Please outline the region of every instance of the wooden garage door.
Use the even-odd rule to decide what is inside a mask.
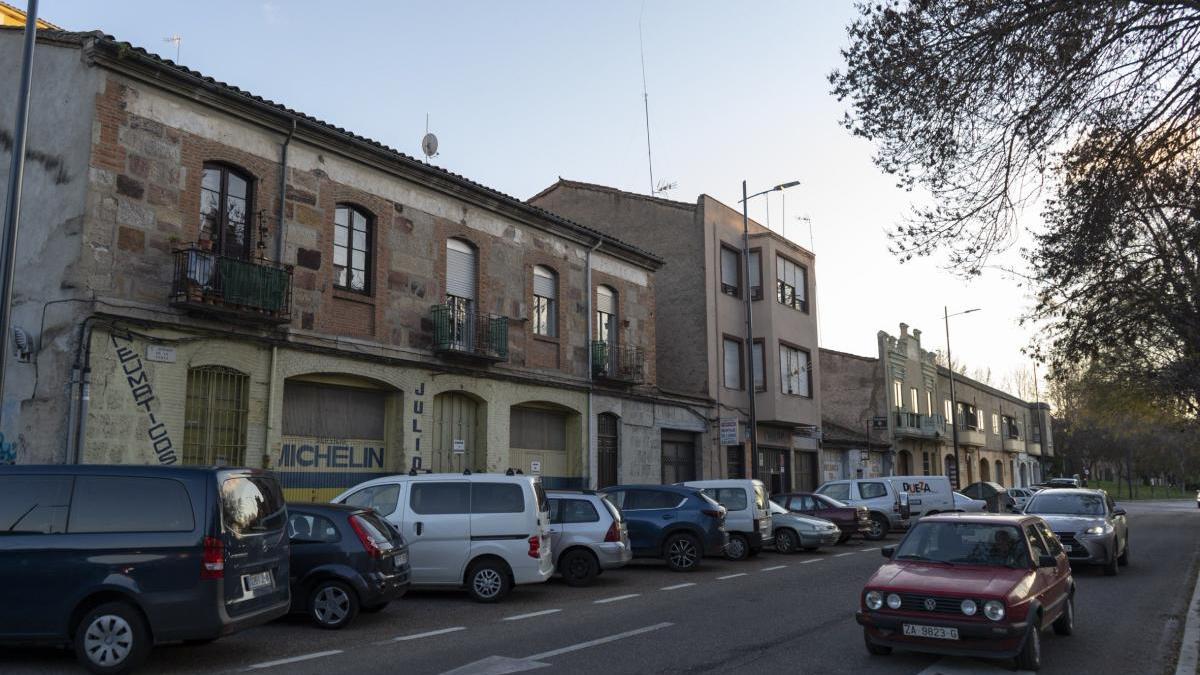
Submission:
[[[669,484],[696,479],[695,454],[695,433],[663,430],[661,440],[662,474],[662,484]]]

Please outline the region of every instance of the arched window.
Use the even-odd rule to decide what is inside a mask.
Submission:
[[[213,241],[213,250],[220,255],[241,259],[249,259],[253,240],[249,215],[253,213],[253,200],[252,181],[248,174],[223,164],[205,163],[202,175],[200,214],[200,239]]]
[[[988,460],[985,458],[980,458],[980,480],[984,482],[991,482],[990,471],[990,466]]]
[[[1005,483],[1004,478],[1004,467],[1001,460],[995,460],[994,465],[995,470],[994,473],[994,481],[1002,485]]]
[[[599,285],[596,289],[595,320],[596,324],[595,333],[596,340],[612,344],[617,343],[617,314],[618,304],[616,291],[607,285]]]
[[[203,366],[188,369],[186,388],[183,463],[195,465],[217,465],[243,466],[245,462],[247,429],[249,376],[236,370],[220,366]]]
[[[533,268],[533,326],[535,334],[544,336],[557,337],[557,276],[554,271],[545,266],[538,265]]]
[[[358,207],[347,204],[340,204],[335,209],[333,259],[335,279],[334,284],[336,288],[367,294],[371,291],[370,284],[372,265],[372,249],[373,219],[369,213]]]

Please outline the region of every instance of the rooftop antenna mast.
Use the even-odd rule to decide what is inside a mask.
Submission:
[[[175,63],[179,63],[181,43],[183,38],[177,34],[173,34],[172,36],[163,38],[163,41],[167,43],[173,43],[176,47],[176,52]]]
[[[646,75],[644,53],[644,45],[642,33],[642,17],[644,13],[645,2],[643,1],[639,15],[639,47],[640,53],[643,84],[643,91],[644,109],[647,145],[647,152],[651,193],[652,197],[656,192],[656,185],[654,181],[651,146],[648,105],[648,94],[646,82]]]

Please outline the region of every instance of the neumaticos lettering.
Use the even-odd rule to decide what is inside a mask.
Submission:
[[[384,448],[367,446],[359,447],[343,444],[308,444],[284,443],[281,448],[278,464],[281,467],[344,468],[383,468]]]
[[[133,341],[131,335],[112,332],[110,338],[136,406],[144,410],[149,421],[148,438],[160,464],[174,464],[178,462],[169,433],[164,422],[158,420],[150,405],[156,398],[139,354],[131,348]]]

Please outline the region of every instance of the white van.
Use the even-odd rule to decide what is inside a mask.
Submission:
[[[884,479],[891,483],[897,492],[904,492],[909,494],[908,504],[911,518],[915,519],[925,515],[932,515],[942,512],[951,512],[956,510],[953,492],[948,476],[892,476]]]
[[[910,518],[956,510],[949,480],[946,476],[889,476],[890,477],[854,479],[827,482],[818,488],[817,492],[853,506],[866,506],[870,511],[872,529],[865,537],[870,540],[881,540],[890,530],[901,530],[908,527]],[[907,504],[902,506],[900,493],[908,493]]]
[[[364,482],[337,496],[332,502],[373,508],[400,531],[408,547],[412,587],[465,587],[475,600],[492,603],[504,597],[514,585],[546,582],[554,572],[550,542],[548,502],[540,480],[532,476],[478,473],[391,475]]]
[[[730,536],[725,551],[725,556],[732,560],[740,560],[760,552],[764,546],[773,542],[772,520],[765,484],[756,479],[726,479],[714,480],[689,481],[680,484],[689,487],[696,488],[725,507],[727,511],[725,526]]]

